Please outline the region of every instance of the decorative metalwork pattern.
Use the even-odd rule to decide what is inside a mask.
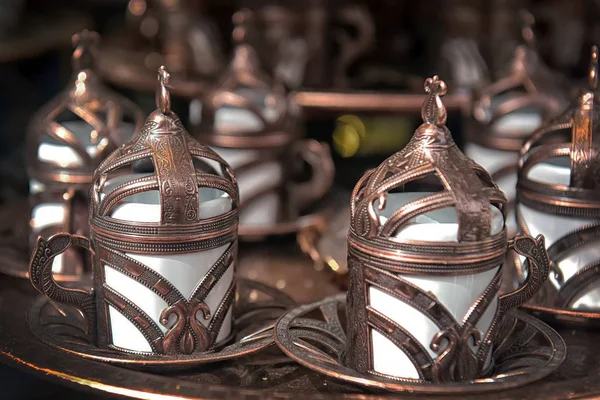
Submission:
[[[429,94],[423,106],[422,115],[424,122],[416,131],[413,137],[403,150],[391,156],[377,168],[368,172],[359,180],[352,194],[351,205],[351,225],[349,242],[352,246],[362,248],[365,253],[372,253],[369,249],[375,245],[378,249],[377,254],[394,261],[394,269],[407,271],[426,268],[423,264],[431,265],[431,272],[435,273],[439,269],[456,268],[461,270],[474,269],[488,269],[501,263],[506,247],[506,234],[505,230],[490,237],[491,216],[489,209],[491,203],[502,210],[507,199],[493,182],[485,170],[463,155],[454,142],[449,131],[445,126],[446,112],[440,98],[447,91],[445,83],[436,76],[425,81],[425,90]],[[404,243],[388,240],[413,218],[422,213],[447,207],[456,207],[458,216],[458,243]],[[438,177],[444,186],[444,190],[414,201],[395,211],[385,223],[381,223],[378,212],[384,209],[389,192],[415,180],[426,177]]]
[[[561,115],[549,121],[533,133],[523,146],[519,163],[519,177],[517,189],[517,200],[528,207],[551,214],[584,217],[600,217],[600,200],[598,196],[600,184],[596,171],[600,165],[597,140],[594,136],[595,122],[598,117],[597,81],[598,67],[598,48],[593,45],[589,75],[589,88],[581,92],[570,107]],[[530,176],[531,170],[541,163],[551,163],[562,157],[570,157],[570,181],[568,185],[544,183],[536,180]]]
[[[274,345],[272,330],[274,322],[283,312],[294,307],[296,303],[282,292],[272,288],[250,280],[240,279],[238,283],[239,295],[233,305],[233,317],[236,322],[232,342],[223,344],[210,352],[195,353],[188,355],[174,354],[158,355],[140,354],[118,351],[112,348],[104,349],[96,347],[93,336],[86,332],[86,323],[83,323],[77,309],[69,306],[61,306],[57,309],[47,298],[39,298],[30,310],[28,317],[29,326],[36,337],[51,346],[81,357],[139,369],[160,371],[189,369],[202,364],[232,359],[251,354]],[[259,293],[264,300],[256,302],[249,293]],[[144,327],[144,320],[138,318],[138,324]],[[146,329],[151,329],[151,318]],[[118,297],[117,293],[108,295]]]
[[[532,15],[526,12],[522,16],[522,32],[524,44],[517,47],[513,57],[510,73],[506,76],[479,91],[472,102],[471,117],[467,123],[466,136],[469,141],[489,148],[517,152],[521,150],[524,141],[530,132],[518,132],[513,131],[500,132],[496,129],[498,122],[512,114],[527,109],[534,109],[538,111],[543,119],[550,117],[559,112],[567,104],[568,84],[565,79],[552,71],[544,64],[536,50]]]
[[[169,74],[162,67],[159,71],[158,109],[149,116],[144,126],[129,143],[123,145],[108,156],[95,171],[91,193],[90,219],[91,240],[66,233],[57,234],[47,240],[40,238],[30,265],[30,275],[33,286],[51,299],[80,308],[86,317],[89,332],[96,338],[98,346],[133,353],[141,351],[119,347],[114,341],[112,309],[124,316],[145,338],[153,354],[171,355],[201,353],[221,346],[230,339],[220,334],[225,318],[230,314],[235,294],[235,280],[228,274],[230,281],[221,288],[212,311],[206,302],[226,273],[234,268],[237,251],[237,224],[238,194],[236,181],[228,164],[208,148],[197,143],[185,130],[179,119],[170,109]],[[167,278],[166,271],[159,272],[149,258],[135,259],[141,255],[154,256],[204,252],[218,249],[217,258],[187,297]],[[92,254],[94,269],[94,294],[60,287],[53,279],[51,262],[72,244],[88,249]],[[166,304],[158,316],[151,316],[144,306],[145,299],[132,292],[127,296],[117,290],[118,281],[106,279],[110,269],[146,288]],[[115,211],[128,204],[128,199],[146,194],[157,196],[149,203],[130,203],[140,207],[153,203],[157,214],[156,220],[141,222],[116,216]],[[211,190],[221,191],[211,195],[226,201],[212,207],[223,211],[213,211],[200,205]]]
[[[446,111],[440,97],[447,92],[446,84],[435,76],[425,81],[426,99],[422,108],[423,123],[403,150],[393,155],[361,178],[352,193],[348,239],[348,265],[350,278],[348,293],[348,339],[344,357],[346,365],[363,374],[385,376],[375,369],[375,347],[372,331],[386,338],[403,352],[415,368],[421,382],[445,383],[469,381],[485,375],[498,324],[498,319],[510,309],[524,303],[534,296],[548,276],[549,263],[542,237],[518,236],[507,242],[506,227],[492,234],[492,207],[503,211],[506,199],[485,170],[461,153],[445,125]],[[497,269],[473,295],[477,296],[464,315],[456,315],[434,294],[405,278],[412,275],[424,275],[433,280],[439,277],[472,275],[489,271]],[[397,233],[423,214],[448,207],[456,209],[457,240],[434,241],[397,238]],[[408,327],[389,317],[371,304],[371,288],[415,310],[438,328],[431,338],[414,339]],[[507,247],[528,259],[529,275],[521,288],[498,297]],[[387,212],[385,221],[381,218],[390,198],[413,182],[434,176],[441,182],[442,190],[432,194],[424,193],[421,197]],[[489,325],[478,326],[489,308],[491,315]],[[384,375],[391,379],[416,381],[412,378]]]
[[[305,367],[337,379],[371,389],[411,393],[447,394],[458,393],[462,394],[502,390],[518,387],[541,379],[556,370],[566,357],[566,346],[561,337],[552,329],[535,318],[523,313],[512,311],[504,316],[498,324],[498,334],[493,338],[491,346],[495,363],[494,369],[485,376],[459,383],[435,383],[386,377],[376,373],[365,375],[348,366],[345,361],[349,328],[344,329],[345,319],[353,314],[343,295],[337,295],[315,303],[302,306],[287,313],[277,322],[275,329],[275,340],[284,353]],[[401,331],[390,329],[390,336],[402,337]],[[419,354],[419,348],[415,347],[415,354]]]
[[[73,36],[74,53],[72,58],[73,75],[67,88],[38,112],[33,118],[27,131],[27,160],[31,191],[30,200],[32,223],[29,246],[34,247],[38,233],[46,237],[61,232],[85,235],[89,233],[87,194],[94,170],[107,155],[127,140],[143,124],[143,115],[136,105],[105,87],[96,75],[95,64],[99,35],[95,32],[84,31]],[[69,251],[67,259],[58,269],[57,280],[78,279],[89,267],[80,253]],[[62,218],[47,215],[62,212]],[[61,205],[61,212],[51,208],[55,205]],[[50,221],[37,223],[37,219]]]

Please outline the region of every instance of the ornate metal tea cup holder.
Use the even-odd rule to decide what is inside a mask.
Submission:
[[[339,294],[314,303],[302,306],[284,314],[275,325],[275,341],[282,351],[293,360],[310,369],[343,381],[376,390],[417,393],[440,394],[487,392],[510,389],[525,385],[545,377],[557,369],[566,357],[566,346],[562,338],[551,328],[533,316],[517,311],[511,311],[505,316],[500,324],[493,354],[495,366],[490,376],[467,382],[447,384],[434,384],[421,381],[387,377],[383,375],[365,375],[345,366],[342,360],[346,342],[346,332],[343,321],[346,309],[346,294]]]
[[[90,338],[85,332],[85,322],[78,310],[70,306],[55,303],[41,295],[28,312],[27,320],[30,330],[41,341],[52,347],[80,357],[135,369],[163,371],[181,370],[201,365],[245,356],[272,346],[274,342],[272,332],[273,324],[282,313],[296,305],[294,301],[283,292],[261,283],[245,279],[238,279],[238,292],[233,317],[233,332],[223,346],[209,351],[187,355],[156,355],[108,348],[108,349],[99,348],[90,342]]]

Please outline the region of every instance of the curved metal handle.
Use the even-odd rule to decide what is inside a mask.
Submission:
[[[529,268],[527,277],[521,286],[514,291],[503,295],[499,297],[499,312],[503,313],[528,301],[536,294],[548,277],[550,262],[545,246],[545,240],[543,235],[539,235],[534,239],[530,236],[524,235],[520,235],[509,241],[509,248],[512,248],[518,254],[527,258]]]
[[[54,258],[68,249],[72,245],[87,249],[88,251],[93,252],[90,247],[90,240],[84,237],[67,233],[59,233],[52,236],[47,240],[41,236],[38,237],[36,247],[31,259],[29,269],[29,275],[31,283],[37,290],[48,298],[57,302],[74,306],[81,311],[87,323],[86,332],[89,335],[95,337],[96,325],[96,318],[95,297],[93,293],[89,293],[80,289],[76,289],[66,288],[60,285],[54,280],[52,268]]]
[[[323,197],[333,184],[335,169],[328,145],[311,139],[306,139],[296,143],[294,149],[294,154],[300,154],[303,160],[307,162],[312,168],[312,177],[310,181],[299,183],[294,183],[292,187],[293,198],[296,203],[298,210],[301,210],[313,202]]]

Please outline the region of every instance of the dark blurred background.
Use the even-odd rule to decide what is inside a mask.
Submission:
[[[535,18],[535,45],[546,64],[573,81],[582,78],[588,63],[590,44],[600,43],[600,1],[594,0],[421,0],[314,0],[298,1],[276,0],[124,0],[0,0],[0,204],[24,196],[28,190],[24,151],[26,127],[33,113],[62,89],[70,76],[71,35],[86,27],[101,33],[106,50],[118,46],[150,69],[163,60],[165,24],[172,29],[192,23],[196,27],[201,55],[212,54],[197,63],[197,71],[190,71],[184,64],[179,71],[175,59],[172,69],[186,79],[209,79],[227,59],[231,48],[232,13],[244,6],[261,16],[255,28],[255,43],[266,71],[273,73],[278,67],[273,51],[291,50],[299,37],[314,51],[302,77],[289,83],[292,90],[310,90],[351,92],[362,90],[399,94],[422,93],[423,78],[437,72],[448,83],[452,94],[461,95],[501,75],[509,66],[514,48],[522,42],[519,11],[526,8]],[[336,179],[339,186],[350,188],[362,173],[402,147],[420,121],[418,107],[394,112],[367,112],[314,111],[306,114],[305,129],[307,135],[330,143],[338,171]],[[73,398],[94,398],[89,395],[71,391],[0,365],[0,399]],[[113,87],[138,103],[147,112],[154,108],[152,93],[135,83],[111,79],[112,73],[123,66],[109,61],[103,67],[103,75]],[[449,126],[460,144],[462,119],[460,106],[450,112]],[[184,122],[188,120],[190,99],[178,98],[174,107]],[[168,16],[160,7],[173,7],[175,3],[185,3],[186,15]],[[351,141],[356,130],[367,131],[366,139]]]

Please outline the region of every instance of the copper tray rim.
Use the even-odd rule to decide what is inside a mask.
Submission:
[[[567,348],[564,339],[550,326],[534,316],[516,309],[508,312],[517,318],[529,323],[544,335],[553,348],[552,357],[544,367],[536,370],[536,373],[505,376],[501,381],[485,378],[463,383],[442,384],[422,383],[415,383],[383,378],[372,375],[363,375],[340,364],[342,369],[346,370],[350,373],[341,373],[332,369],[323,368],[297,356],[283,344],[280,335],[281,324],[287,321],[288,327],[295,318],[314,310],[328,303],[346,303],[346,293],[336,295],[327,297],[319,301],[303,305],[284,313],[275,324],[274,334],[275,342],[280,349],[290,358],[304,367],[342,381],[363,387],[388,391],[392,393],[429,394],[460,394],[491,393],[521,387],[544,378],[557,370],[567,357]]]
[[[586,327],[591,326],[600,327],[600,312],[588,311],[581,311],[570,309],[565,309],[552,307],[533,303],[527,303],[520,306],[523,309],[537,318],[548,322],[557,323],[563,326],[569,326]]]

